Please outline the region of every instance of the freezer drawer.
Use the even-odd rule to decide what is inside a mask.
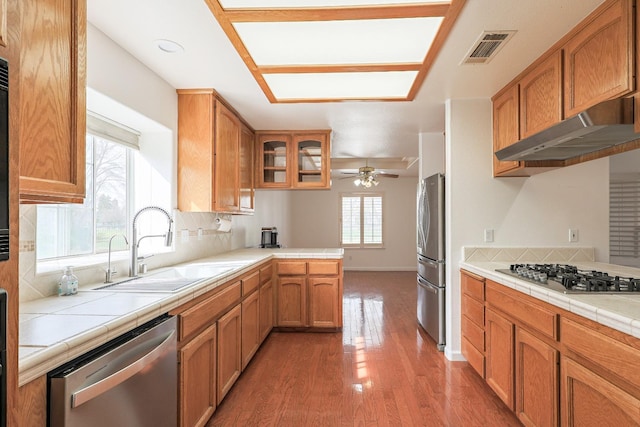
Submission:
[[[417,259],[418,275],[420,276],[428,282],[438,287],[445,287],[445,265],[444,261],[433,260],[418,254]]]
[[[422,278],[418,274],[417,281],[417,294],[418,298],[417,307],[417,318],[418,322],[427,333],[433,338],[437,345],[439,351],[443,351],[445,344],[445,287],[437,287]]]

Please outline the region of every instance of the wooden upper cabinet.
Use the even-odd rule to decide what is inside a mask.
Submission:
[[[519,82],[519,91],[520,121],[519,126],[521,138],[526,138],[551,126],[561,121],[563,117],[562,110],[562,53],[558,50],[525,75]]]
[[[19,190],[21,202],[51,203],[64,202],[81,203],[85,197],[86,79],[86,0],[59,1],[53,0],[23,0],[22,5],[20,80],[20,132],[20,179]]]
[[[564,45],[565,76],[564,74],[565,117],[570,117],[597,103],[629,93],[634,90],[634,19],[632,2],[628,0],[617,0],[608,2],[582,23],[586,25]]]
[[[291,187],[291,179],[289,171],[291,162],[291,135],[285,134],[262,134],[258,132],[256,136],[256,178],[256,188],[287,188]]]
[[[314,131],[304,132],[276,131],[262,132],[258,131],[256,135],[256,187],[261,188],[314,189],[325,189],[330,188],[330,131]]]
[[[178,90],[178,208],[184,212],[253,213],[253,134],[251,130],[227,104],[211,88],[200,90]]]
[[[253,131],[243,124],[241,127],[240,141],[239,176],[240,183],[239,190],[239,207],[241,212],[246,213],[250,213],[254,212],[255,204],[254,152],[255,154],[254,145],[255,135]]]
[[[239,181],[240,141],[240,123],[236,116],[223,104],[219,100],[215,100],[215,115],[214,130],[215,134],[214,145],[214,177],[213,181],[214,187],[213,211],[220,212],[236,212],[240,210]]]
[[[329,132],[314,134],[294,135],[293,140],[294,151],[293,160],[294,160],[293,169],[294,174],[293,181],[293,186],[297,188],[330,188],[329,177],[330,170],[329,165],[330,160],[329,137]]]
[[[506,148],[519,140],[519,88],[516,83],[493,100],[493,149],[494,153],[502,148]],[[521,162],[515,161],[500,161],[493,155],[493,166],[494,176],[498,176],[502,173],[518,168]]]
[[[0,0],[0,46],[6,47],[8,42],[7,39],[7,0]]]

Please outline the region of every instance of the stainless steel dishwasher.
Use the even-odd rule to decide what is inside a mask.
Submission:
[[[165,315],[143,325],[72,361],[49,373],[49,426],[87,427],[120,426],[142,427],[177,426],[177,389],[176,318]]]

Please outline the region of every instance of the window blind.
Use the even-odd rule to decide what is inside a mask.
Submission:
[[[139,139],[140,133],[133,129],[109,119],[94,112],[87,111],[86,124],[87,128],[87,132],[100,138],[106,139],[126,146],[139,151]]]
[[[616,180],[610,180],[610,255],[614,256],[638,258],[640,254],[640,178],[632,178],[634,179]]]

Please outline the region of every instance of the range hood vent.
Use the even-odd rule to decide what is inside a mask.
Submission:
[[[461,64],[485,64],[489,62],[512,36],[517,32],[513,30],[502,30],[500,31],[484,31],[476,41],[463,60]]]
[[[495,152],[496,157],[501,161],[531,161],[566,160],[638,139],[640,139],[640,134],[635,133],[633,121],[634,111],[633,98],[620,98],[600,103],[543,131],[521,140],[510,146]]]

